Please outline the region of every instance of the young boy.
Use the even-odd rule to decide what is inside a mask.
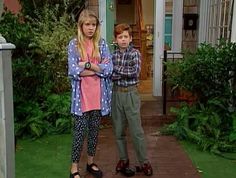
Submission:
[[[114,51],[112,56],[113,66],[113,73],[112,78],[113,82],[112,105],[112,116],[113,128],[115,135],[118,148],[119,154],[120,159],[116,167],[116,171],[122,173],[127,176],[131,176],[134,175],[134,171],[129,168],[129,161],[127,149],[126,145],[126,130],[128,124],[128,126],[133,143],[137,158],[141,166],[140,170],[144,172],[144,175],[151,176],[153,172],[151,165],[148,160],[146,152],[145,137],[143,129],[141,125],[140,108],[140,100],[138,92],[137,85],[139,82],[139,75],[141,68],[141,57],[140,52],[136,49],[130,44],[132,40],[132,31],[129,25],[125,24],[120,24],[115,27],[114,34],[116,42],[118,45],[118,49]]]

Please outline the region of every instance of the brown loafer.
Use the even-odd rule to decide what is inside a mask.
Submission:
[[[153,170],[151,164],[149,163],[144,163],[142,166],[142,170],[146,176],[151,176],[153,174]]]
[[[124,161],[126,160],[119,160],[119,162],[117,164],[116,168],[116,172],[119,172],[123,169],[129,167],[129,160]]]
[[[118,164],[117,162],[116,171],[117,173],[120,172],[125,176],[130,177],[135,175],[135,171],[133,169],[129,168],[129,160],[119,160]]]

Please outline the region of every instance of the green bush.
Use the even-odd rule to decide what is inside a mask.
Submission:
[[[169,62],[167,64],[167,73],[169,82],[176,86],[186,89],[196,94],[200,101],[206,103],[208,99],[221,96],[225,98],[230,98],[232,95],[232,89],[230,80],[235,78],[236,64],[236,43],[227,43],[222,41],[218,46],[214,47],[209,44],[203,44],[197,49],[196,53],[192,54],[189,53],[185,54],[183,60],[179,60],[177,63]]]
[[[17,137],[40,137],[45,134],[49,134],[68,133],[71,131],[71,118],[69,109],[70,107],[70,94],[68,93],[58,95],[54,94],[49,95],[49,96],[43,103],[39,103],[34,101],[25,101],[21,103],[15,103],[15,133]]]
[[[203,105],[204,104],[194,105],[190,106],[184,103],[180,108],[172,108],[171,111],[176,114],[176,121],[172,124],[166,127],[163,132],[177,136],[177,138],[191,141],[199,145],[200,148],[204,150],[209,150],[216,153],[223,152],[232,152],[236,151],[236,137],[235,133],[236,112],[231,112],[226,108],[223,100],[210,99],[207,104]]]
[[[67,14],[63,14],[59,19],[55,15],[58,10],[58,8],[50,9],[46,6],[36,19],[32,19],[32,23],[34,27],[33,38],[32,42],[30,46],[38,53],[40,57],[43,61],[43,69],[47,74],[48,80],[53,81],[53,86],[52,90],[56,93],[61,93],[65,92],[69,90],[68,86],[69,86],[67,75],[67,46],[71,38],[75,36],[75,32],[76,26],[70,23],[70,18]]]
[[[46,5],[41,12],[37,11],[37,18],[16,16],[8,12],[3,15],[0,22],[0,31],[9,43],[10,42],[16,45],[16,50],[13,51],[13,82],[14,100],[15,132],[17,137],[39,137],[45,134],[52,133],[66,133],[70,132],[71,125],[70,106],[69,83],[67,75],[67,46],[70,40],[75,34],[75,24],[71,22],[71,18],[65,13],[60,15],[60,17],[56,16],[58,14],[58,7],[53,8]]]
[[[84,5],[86,0],[35,0],[31,1],[27,0],[20,0],[20,1],[22,8],[22,14],[23,12],[24,16],[28,16],[35,19],[39,17],[38,16],[37,12],[42,12],[46,5],[49,9],[53,9],[53,8],[57,7],[58,10],[55,13],[57,14],[53,14],[57,17],[61,17],[63,13],[64,14],[66,13],[72,17],[70,18],[74,18],[74,15],[76,15],[80,9]]]
[[[11,12],[5,12],[4,14],[3,12],[0,22],[0,32],[7,42],[13,43],[16,47],[16,48],[13,52],[13,59],[16,58],[25,56],[30,55],[28,52],[29,45],[31,42],[33,34],[32,33],[32,27],[29,23],[25,22],[22,21],[23,17],[20,15],[17,16],[12,14]]]
[[[172,112],[176,113],[176,122],[168,126],[165,131],[169,132],[177,136],[178,138],[190,140],[198,144],[203,150],[210,150],[216,153],[220,151],[236,151],[236,119],[235,98],[236,88],[234,87],[234,83],[236,76],[236,43],[227,43],[221,40],[220,44],[214,47],[209,44],[203,44],[197,49],[196,53],[186,54],[183,59],[176,62],[167,62],[167,76],[169,82],[176,87],[184,88],[197,96],[197,101],[192,106],[185,104],[178,108],[172,109]]]

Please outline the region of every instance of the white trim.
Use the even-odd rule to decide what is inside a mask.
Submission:
[[[199,21],[199,27],[198,42],[199,44],[205,42],[207,38],[207,28],[208,14],[207,7],[208,9],[207,2],[208,1],[205,1],[201,0],[200,3]]]
[[[200,3],[200,9],[199,16],[200,14],[199,23],[199,29],[198,42],[201,43],[206,42],[214,44],[212,45],[219,43],[218,39],[222,37],[226,39],[230,38],[229,37],[229,27],[230,20],[229,22],[230,16],[230,12],[232,0],[211,0],[213,1],[205,0],[201,0]]]
[[[232,42],[236,42],[236,1],[234,0],[233,14],[232,27],[231,36],[231,40]]]
[[[182,45],[182,33],[183,15],[183,0],[173,0],[173,8],[172,25],[172,48],[170,48],[174,51],[181,51]]]
[[[154,73],[153,78],[153,95],[156,96],[162,96],[162,61],[161,56],[163,55],[164,45],[164,33],[165,13],[165,0],[156,0],[155,2],[154,0],[154,5],[155,9],[154,14],[154,53],[153,70]]]
[[[103,37],[106,41],[106,35],[107,37],[106,32],[106,6],[107,8],[106,3],[106,1],[102,0],[99,0],[99,19],[101,23],[101,33],[102,39]]]

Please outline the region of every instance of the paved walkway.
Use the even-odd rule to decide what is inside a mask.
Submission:
[[[174,137],[170,136],[160,136],[158,133],[158,127],[164,122],[162,117],[157,113],[160,113],[160,105],[156,102],[144,102],[142,106],[142,114],[143,126],[145,131],[147,144],[148,156],[153,167],[154,172],[152,178],[200,178],[200,175],[184,151],[181,146]],[[111,126],[100,131],[98,148],[96,158],[96,163],[100,166],[104,173],[104,178],[124,178],[124,176],[120,174],[116,174],[115,169],[116,164],[119,159],[114,138]],[[133,167],[137,164],[130,137],[128,137],[128,147],[130,158],[131,167]],[[80,171],[82,175],[86,178],[93,178],[93,176],[87,173],[85,170],[86,158],[85,156],[81,158],[80,166],[82,166]],[[142,174],[144,173],[137,173],[133,178],[148,178]],[[169,122],[172,120],[167,120],[165,121]]]

